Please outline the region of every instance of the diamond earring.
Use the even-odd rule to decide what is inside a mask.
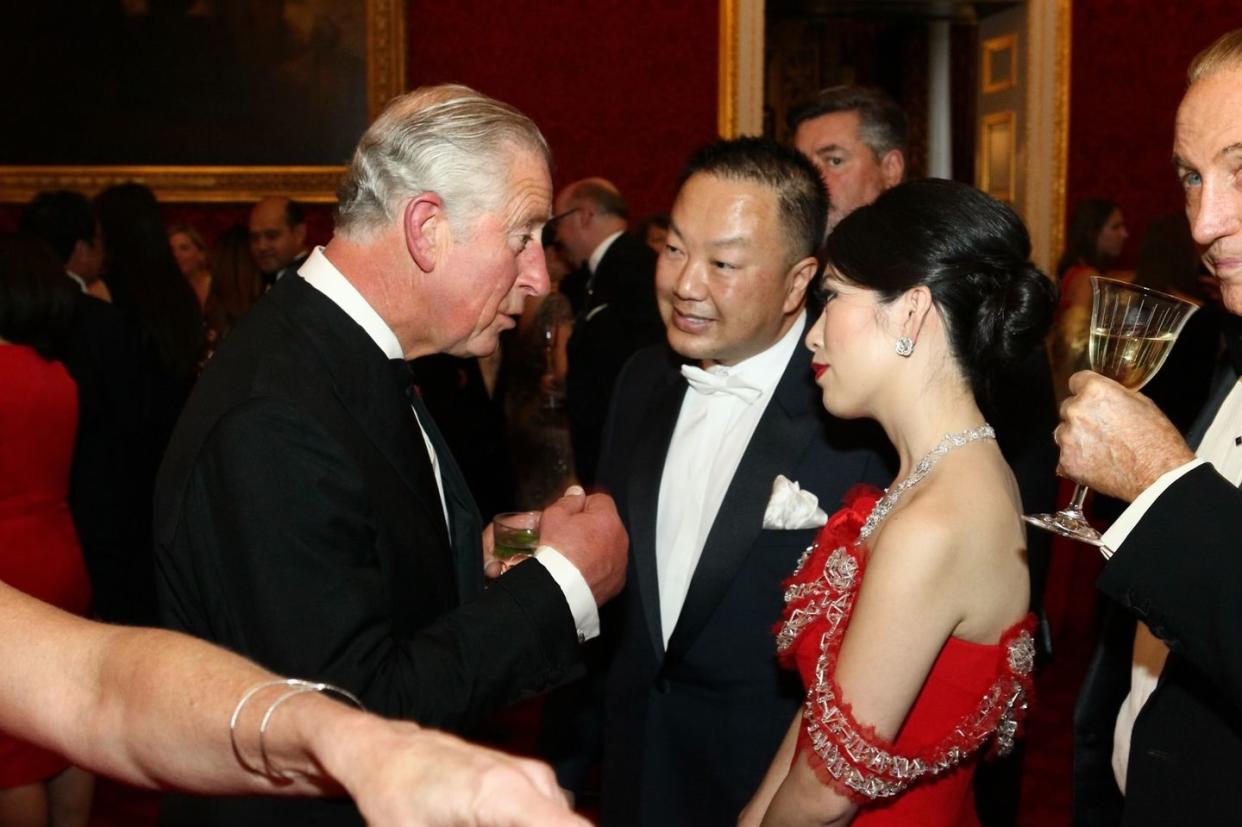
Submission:
[[[909,336],[902,336],[897,339],[895,349],[896,353],[902,357],[909,357],[914,352],[914,342]]]

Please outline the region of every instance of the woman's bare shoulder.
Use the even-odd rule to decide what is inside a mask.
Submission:
[[[993,568],[1004,568],[1009,562],[997,551],[1007,549],[1020,552],[1022,537],[1016,489],[1007,465],[984,456],[981,461],[946,463],[942,473],[911,496],[901,508],[895,510],[875,537],[869,567],[901,572],[900,577],[915,577],[925,581],[929,588],[958,590],[960,586],[990,575]]]

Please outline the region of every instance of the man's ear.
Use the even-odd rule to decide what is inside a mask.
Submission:
[[[443,203],[435,192],[425,192],[408,201],[403,210],[403,227],[407,250],[415,263],[423,272],[432,272],[435,267],[441,241],[439,232],[447,227]]]
[[[903,315],[900,322],[900,335],[909,337],[917,344],[919,335],[933,307],[933,303],[930,291],[925,285],[920,285],[907,291],[899,301],[899,306]]]
[[[881,172],[886,189],[891,188],[902,182],[905,174],[905,161],[901,150],[894,149],[886,152],[881,160]]]
[[[783,310],[785,314],[796,312],[803,304],[807,290],[819,269],[818,260],[811,255],[795,263],[788,272],[787,279],[788,286],[784,298]]]

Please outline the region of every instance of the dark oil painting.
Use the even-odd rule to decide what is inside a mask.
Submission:
[[[43,0],[6,3],[0,32],[0,71],[6,79],[4,128],[0,129],[0,165],[333,165],[345,163],[367,121],[366,3],[362,0]]]

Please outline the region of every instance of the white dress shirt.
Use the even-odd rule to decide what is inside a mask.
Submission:
[[[624,232],[618,231],[603,239],[597,246],[588,258],[587,265],[590,273],[594,275],[602,259],[612,245]]]
[[[704,394],[687,387],[666,457],[659,492],[656,526],[656,559],[663,639],[666,647],[674,629],[717,512],[756,427],[802,336],[806,311],[801,312],[786,334],[768,349],[729,368],[713,367],[710,371],[739,377],[761,392],[752,403],[727,393]]]
[[[327,297],[361,327],[389,359],[405,359],[404,354],[396,335],[356,289],[325,256],[322,247],[316,247],[298,272],[305,281]],[[534,556],[549,572],[564,594],[575,621],[580,642],[599,635],[599,617],[593,596],[587,583],[575,566],[557,550],[549,546],[540,546]],[[434,447],[423,425],[414,411],[433,469],[447,529],[450,525],[440,467]]]
[[[594,281],[596,272],[602,259],[613,244],[623,233],[620,230],[603,239],[592,252],[587,261],[589,276],[586,289],[588,301],[594,293]],[[602,311],[609,305],[606,301],[591,308],[585,316],[584,321],[589,320]]]
[[[82,293],[88,293],[88,288],[84,279],[70,270],[66,269],[65,272],[70,279],[76,283]]]
[[[1238,381],[1230,391],[1204,435],[1196,452],[1196,459],[1166,473],[1135,499],[1102,537],[1105,557],[1111,557],[1112,551],[1119,548],[1142,517],[1164,491],[1188,472],[1205,463],[1211,463],[1216,471],[1236,486],[1242,483],[1242,381]],[[1153,635],[1144,623],[1138,622],[1136,631],[1131,672],[1131,688],[1119,711],[1114,730],[1112,765],[1119,788],[1125,791],[1132,732],[1137,716],[1155,689],[1168,654],[1168,647]]]

